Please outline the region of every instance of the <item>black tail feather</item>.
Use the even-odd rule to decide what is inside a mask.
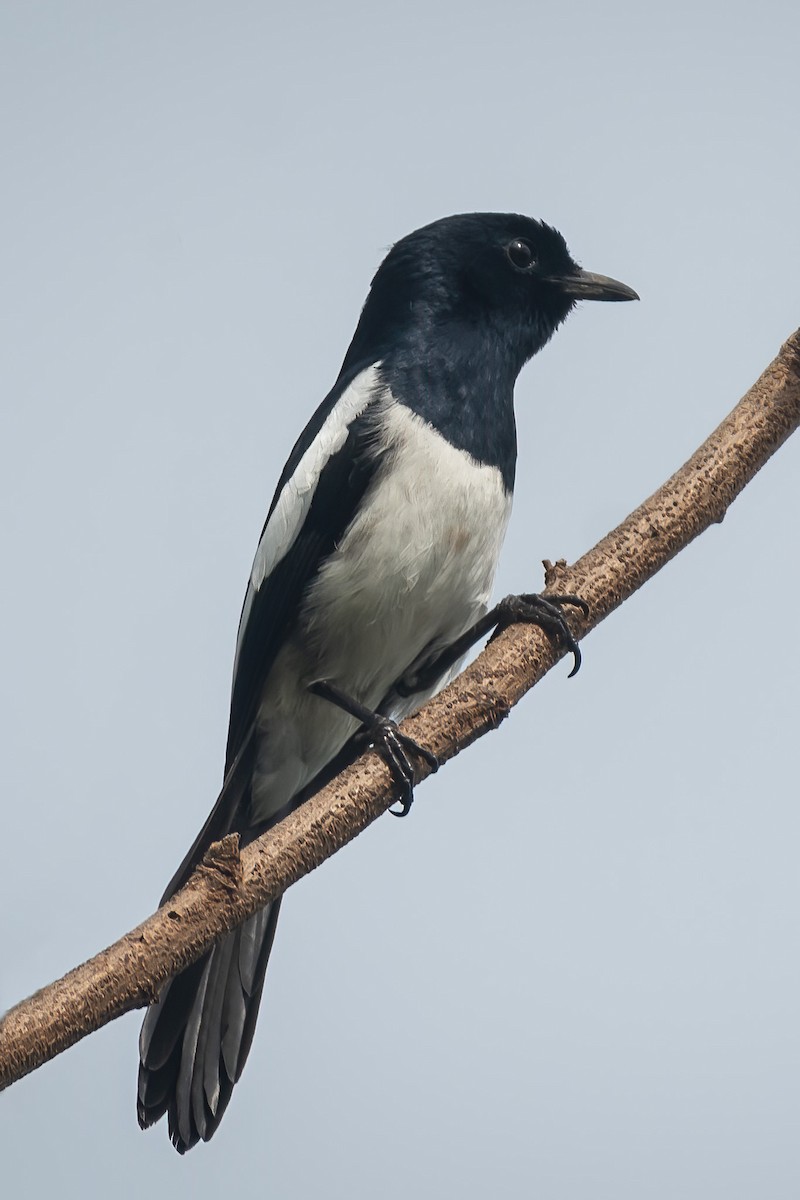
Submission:
[[[230,1100],[234,1085],[241,1076],[252,1042],[270,950],[272,946],[280,904],[278,899],[218,942],[208,955],[168,983],[156,1004],[147,1012],[141,1033],[138,1102],[139,1123],[144,1129],[168,1113],[170,1137],[181,1154],[202,1140],[207,1141],[216,1130]]]
[[[233,1086],[241,1075],[252,1042],[267,965],[280,907],[280,898],[219,941],[207,955],[167,982],[154,1005],[148,1010],[141,1030],[137,1109],[140,1126],[148,1127],[167,1114],[172,1142],[181,1153],[213,1135],[230,1100]],[[184,885],[210,844],[233,830],[246,829],[252,764],[252,740],[248,740],[232,765],[213,810],[165,892],[162,905]]]

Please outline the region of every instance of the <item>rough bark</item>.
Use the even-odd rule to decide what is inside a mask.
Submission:
[[[110,947],[10,1010],[0,1023],[0,1088],[6,1087],[112,1019],[153,999],[166,979],[197,958],[218,937],[293,884],[351,840],[390,806],[395,792],[387,769],[375,754],[369,753],[240,855],[235,835],[214,845],[188,885],[164,907]],[[799,329],[728,417],[674,476],[574,565],[545,563],[548,590],[579,594],[590,603],[589,618],[570,617],[575,636],[580,639],[711,524],[720,522],[732,501],[800,423],[800,333]],[[517,625],[496,638],[452,684],[402,725],[405,733],[432,749],[442,764],[494,727],[562,655],[537,629]]]

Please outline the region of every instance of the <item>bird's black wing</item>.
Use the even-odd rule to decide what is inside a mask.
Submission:
[[[270,571],[259,588],[253,589],[243,616],[244,624],[240,630],[236,668],[233,682],[230,719],[226,755],[226,771],[230,768],[251,731],[265,683],[276,656],[300,610],[303,595],[317,575],[320,565],[334,549],[356,513],[360,502],[379,466],[381,455],[375,443],[373,418],[369,408],[351,423],[344,445],[328,459],[319,476],[311,503],[290,549]]]
[[[255,746],[251,734],[265,682],[277,654],[300,609],[303,594],[315,578],[322,561],[330,554],[357,511],[360,501],[379,466],[380,453],[375,443],[375,423],[370,410],[378,396],[372,394],[363,411],[349,424],[343,444],[322,464],[311,500],[298,531],[286,554],[266,574],[259,588],[249,583],[240,627],[233,684],[224,783],[216,803],[162,896],[162,904],[184,885],[210,845],[231,832],[247,833],[246,820]],[[295,446],[281,476],[262,535],[263,543],[283,489],[295,472],[306,451],[313,446],[329,416],[359,371],[340,380],[309,422]]]
[[[312,499],[288,552],[266,574],[258,589],[249,582],[239,632],[222,791],[162,897],[162,905],[184,885],[210,845],[232,832],[247,834],[246,818],[253,764],[253,724],[259,701],[273,663],[300,609],[303,594],[347,528],[380,463],[380,452],[375,440],[375,425],[371,411],[379,393],[374,391],[361,414],[351,421],[342,444],[321,466]],[[327,419],[359,370],[340,380],[314,414],[298,440],[281,475],[261,537],[263,541],[284,488],[307,451],[319,437]]]

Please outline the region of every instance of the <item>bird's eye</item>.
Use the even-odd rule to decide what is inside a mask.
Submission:
[[[535,262],[535,257],[529,244],[525,241],[521,239],[513,239],[506,248],[507,255],[511,263],[516,267],[523,270],[531,266]]]

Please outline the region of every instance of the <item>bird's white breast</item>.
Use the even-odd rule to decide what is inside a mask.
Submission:
[[[341,543],[324,564],[307,594],[297,632],[278,654],[264,693],[258,724],[263,733],[263,757],[253,784],[263,813],[281,807],[336,754],[357,725],[328,702],[307,694],[309,683],[326,678],[372,709],[380,705],[394,684],[418,662],[448,645],[486,611],[512,502],[497,468],[480,464],[450,443],[416,414],[387,395],[376,409],[376,438],[383,453],[381,465]],[[414,709],[427,697],[417,695],[391,714],[399,717]]]
[[[387,690],[433,642],[448,644],[486,609],[512,503],[496,467],[483,466],[451,444],[410,409],[389,400],[377,414],[384,457],[381,468],[340,545],[323,566],[309,594],[306,612],[307,632],[320,649],[318,670],[357,694],[364,704],[377,705]]]

